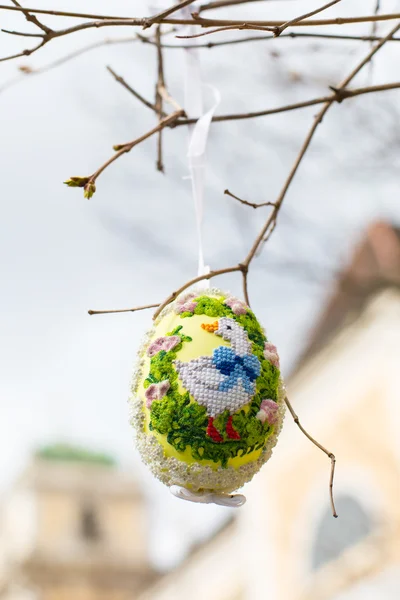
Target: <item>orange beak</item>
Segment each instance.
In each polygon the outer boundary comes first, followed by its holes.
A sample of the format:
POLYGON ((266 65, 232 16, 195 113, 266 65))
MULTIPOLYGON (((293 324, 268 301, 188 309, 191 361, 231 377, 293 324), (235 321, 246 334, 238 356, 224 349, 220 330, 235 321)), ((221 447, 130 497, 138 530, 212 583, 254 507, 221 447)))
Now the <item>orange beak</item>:
POLYGON ((211 333, 213 333, 218 330, 219 326, 218 321, 213 322, 215 323, 207 324, 201 324, 201 327, 205 330, 211 333))

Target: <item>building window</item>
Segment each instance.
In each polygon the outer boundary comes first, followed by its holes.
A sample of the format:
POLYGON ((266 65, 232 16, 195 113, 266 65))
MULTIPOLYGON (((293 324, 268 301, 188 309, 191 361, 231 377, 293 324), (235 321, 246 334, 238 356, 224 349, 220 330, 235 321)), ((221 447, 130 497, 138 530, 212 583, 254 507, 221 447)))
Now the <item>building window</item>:
POLYGON ((343 551, 359 542, 370 534, 373 528, 372 523, 370 518, 358 501, 349 495, 341 495, 335 500, 337 511, 339 515, 338 519, 332 518, 331 508, 327 508, 319 524, 312 552, 312 568, 316 570, 326 563, 336 559, 341 555, 343 551))
POLYGON ((92 542, 96 542, 101 538, 101 534, 98 520, 98 516, 93 506, 89 504, 82 505, 80 516, 80 533, 82 538, 87 541, 92 542))

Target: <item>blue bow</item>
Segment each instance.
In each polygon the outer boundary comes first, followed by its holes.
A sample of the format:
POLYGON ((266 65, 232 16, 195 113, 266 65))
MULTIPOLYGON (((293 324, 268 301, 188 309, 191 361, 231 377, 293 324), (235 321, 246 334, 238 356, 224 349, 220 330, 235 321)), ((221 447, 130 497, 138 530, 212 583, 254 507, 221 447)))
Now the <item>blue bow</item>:
POLYGON ((260 362, 256 356, 252 355, 238 356, 230 347, 220 346, 213 351, 213 362, 218 370, 224 375, 226 375, 226 379, 219 384, 219 390, 226 391, 237 385, 239 379, 241 379, 244 388, 249 394, 253 394, 255 390, 255 379, 260 375, 261 369, 260 362))

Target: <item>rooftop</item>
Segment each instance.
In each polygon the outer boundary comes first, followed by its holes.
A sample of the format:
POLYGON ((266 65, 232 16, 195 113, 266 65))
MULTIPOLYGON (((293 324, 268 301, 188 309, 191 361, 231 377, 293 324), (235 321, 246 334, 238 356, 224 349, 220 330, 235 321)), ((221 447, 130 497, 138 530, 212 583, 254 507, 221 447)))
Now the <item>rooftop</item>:
POLYGON ((38 448, 35 453, 35 458, 57 462, 67 462, 96 464, 110 467, 115 466, 116 462, 112 456, 102 452, 94 451, 76 446, 62 443, 58 443, 38 448))
POLYGON ((338 278, 335 289, 330 300, 321 314, 310 336, 310 340, 299 359, 295 368, 296 373, 307 360, 318 353, 340 329, 352 322, 360 315, 372 295, 385 287, 400 287, 400 229, 385 222, 375 222, 367 230, 364 236, 354 250, 351 261, 338 278))

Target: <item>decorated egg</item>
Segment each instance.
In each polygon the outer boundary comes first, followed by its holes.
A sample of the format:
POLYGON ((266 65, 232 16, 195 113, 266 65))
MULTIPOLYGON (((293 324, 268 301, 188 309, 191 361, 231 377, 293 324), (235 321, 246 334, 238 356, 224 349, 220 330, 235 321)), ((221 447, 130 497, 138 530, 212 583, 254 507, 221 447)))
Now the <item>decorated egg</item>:
POLYGON ((139 351, 139 360, 134 372, 131 397, 132 421, 141 457, 158 479, 168 486, 180 486, 195 493, 230 493, 249 481, 270 457, 280 431, 284 414, 284 391, 276 347, 268 341, 264 331, 250 308, 240 300, 217 289, 204 289, 184 293, 163 310, 148 333, 139 351))

